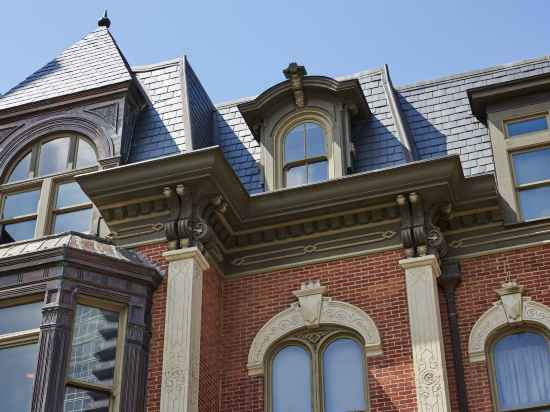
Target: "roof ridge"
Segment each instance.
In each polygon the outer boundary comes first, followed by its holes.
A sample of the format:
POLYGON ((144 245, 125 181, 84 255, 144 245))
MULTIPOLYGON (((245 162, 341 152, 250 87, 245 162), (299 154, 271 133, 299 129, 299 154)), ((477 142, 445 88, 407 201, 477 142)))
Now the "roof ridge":
POLYGON ((489 67, 462 72, 445 76, 438 77, 434 79, 422 80, 394 87, 398 91, 406 91, 431 85, 436 84, 444 83, 461 79, 464 79, 494 72, 498 72, 515 67, 520 67, 525 66, 539 62, 542 62, 550 60, 550 55, 547 55, 529 59, 519 60, 507 63, 495 65, 489 67))
POLYGON ((160 69, 171 66, 176 65, 181 63, 184 56, 178 56, 178 57, 156 63, 151 64, 139 65, 131 66, 131 70, 134 72, 142 72, 160 69))

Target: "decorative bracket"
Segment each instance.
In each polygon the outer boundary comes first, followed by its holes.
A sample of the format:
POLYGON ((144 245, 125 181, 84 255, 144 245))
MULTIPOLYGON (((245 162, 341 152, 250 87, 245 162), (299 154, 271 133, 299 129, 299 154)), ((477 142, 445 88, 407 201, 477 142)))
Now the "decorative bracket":
POLYGON ((307 72, 304 66, 299 65, 294 62, 289 64, 287 68, 283 70, 283 73, 290 82, 292 87, 293 92, 296 106, 302 109, 305 105, 305 96, 303 86, 303 77, 307 75, 307 72))
POLYGON ((208 195, 204 194, 199 191, 193 191, 189 188, 179 183, 175 188, 169 187, 164 187, 163 194, 167 200, 170 213, 170 218, 169 222, 165 223, 165 234, 168 241, 168 248, 172 250, 188 247, 197 246, 203 253, 205 249, 219 261, 223 259, 222 253, 217 244, 218 243, 212 225, 216 212, 224 214, 227 208, 227 204, 221 195, 208 195))

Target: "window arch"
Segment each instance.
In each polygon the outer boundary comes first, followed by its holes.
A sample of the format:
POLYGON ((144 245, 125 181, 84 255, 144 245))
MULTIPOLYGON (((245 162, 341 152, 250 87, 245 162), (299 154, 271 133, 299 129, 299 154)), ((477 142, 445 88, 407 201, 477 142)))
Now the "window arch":
POLYGON ((492 342, 489 347, 490 361, 490 375, 495 406, 497 411, 510 411, 539 410, 550 408, 550 340, 542 331, 528 327, 524 327, 517 329, 506 329, 504 333, 500 333, 492 342))
POLYGON ((285 187, 290 187, 324 181, 329 178, 329 167, 328 146, 326 129, 318 121, 312 120, 307 120, 299 123, 291 128, 285 135, 282 143, 283 167, 283 181, 285 187))
POLYGON ((74 176, 85 171, 95 170, 97 166, 97 157, 95 146, 85 137, 75 134, 64 133, 48 136, 35 142, 32 146, 26 148, 15 158, 5 174, 0 190, 0 244, 30 239, 44 235, 69 231, 89 232, 91 228, 92 214, 92 204, 74 180, 74 176))
POLYGON ((323 325, 314 330, 304 329, 287 336, 275 344, 270 357, 269 372, 266 376, 266 385, 268 397, 268 412, 300 412, 304 411, 319 412, 364 411, 368 410, 367 379, 364 346, 362 339, 351 330, 327 325, 323 325))

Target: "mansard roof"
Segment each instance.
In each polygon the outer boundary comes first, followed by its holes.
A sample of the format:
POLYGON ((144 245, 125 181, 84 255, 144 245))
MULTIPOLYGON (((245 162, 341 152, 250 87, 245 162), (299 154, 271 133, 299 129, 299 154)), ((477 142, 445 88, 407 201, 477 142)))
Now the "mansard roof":
POLYGON ((81 40, 66 49, 57 57, 0 97, 0 111, 16 107, 95 89, 132 80, 132 74, 125 59, 107 28, 99 27, 98 29, 88 34, 81 40))

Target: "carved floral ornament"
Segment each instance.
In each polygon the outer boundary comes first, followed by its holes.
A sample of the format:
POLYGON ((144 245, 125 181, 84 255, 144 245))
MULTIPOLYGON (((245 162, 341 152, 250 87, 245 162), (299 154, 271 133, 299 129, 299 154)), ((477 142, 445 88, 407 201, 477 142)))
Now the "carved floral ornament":
POLYGON ((513 326, 529 323, 541 326, 547 330, 550 330, 550 308, 527 297, 523 297, 523 288, 514 281, 510 281, 503 284, 501 288, 496 291, 499 296, 499 300, 479 318, 472 329, 469 339, 468 349, 470 362, 484 362, 486 357, 485 352, 488 338, 496 331, 508 325, 513 326))
POLYGON ((263 375, 266 355, 270 347, 280 339, 293 332, 306 327, 314 331, 322 325, 335 325, 352 329, 362 337, 365 343, 365 355, 368 357, 382 354, 382 346, 379 332, 374 322, 366 313, 356 306, 343 302, 333 300, 322 295, 326 292, 326 287, 321 285, 319 281, 310 281, 302 284, 300 289, 292 293, 297 297, 298 302, 293 303, 289 308, 279 313, 269 320, 260 330, 255 337, 250 348, 247 365, 249 376, 256 376, 263 375))

